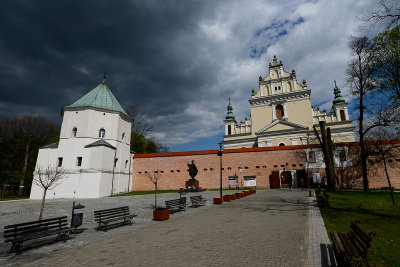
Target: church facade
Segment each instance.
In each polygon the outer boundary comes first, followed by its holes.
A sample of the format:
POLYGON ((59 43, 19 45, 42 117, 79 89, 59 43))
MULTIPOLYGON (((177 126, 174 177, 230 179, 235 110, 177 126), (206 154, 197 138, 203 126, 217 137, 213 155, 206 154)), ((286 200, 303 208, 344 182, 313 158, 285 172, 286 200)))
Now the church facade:
MULTIPOLYGON (((131 161, 132 157, 130 151, 131 119, 114 96, 104 80, 102 83, 71 105, 64 107, 61 112, 63 119, 60 134, 59 142, 42 147, 39 151, 34 178, 38 175, 37 171, 49 167, 63 168, 66 172, 66 177, 61 184, 47 192, 46 198, 96 198, 129 191, 131 182, 131 161)), ((42 199, 44 190, 33 182, 30 195, 30 199, 42 199)))
POLYGON ((263 147, 297 145, 306 145, 316 138, 313 132, 313 125, 319 130, 319 121, 326 121, 326 127, 330 127, 332 132, 332 138, 334 142, 352 142, 355 140, 353 131, 352 120, 349 119, 347 104, 341 95, 340 89, 335 85, 334 92, 335 96, 333 101, 332 112, 322 111, 318 108, 314 109, 311 104, 311 90, 308 88, 305 80, 298 84, 296 73, 294 69, 289 73, 285 71, 281 60, 279 64, 275 55, 272 63, 269 64, 269 71, 265 77, 260 76, 258 80, 258 91, 252 90, 251 97, 249 101, 251 113, 250 117, 239 123, 236 121, 230 101, 227 108, 228 112, 224 121, 225 127, 225 133, 223 143, 225 148, 240 148, 263 147))

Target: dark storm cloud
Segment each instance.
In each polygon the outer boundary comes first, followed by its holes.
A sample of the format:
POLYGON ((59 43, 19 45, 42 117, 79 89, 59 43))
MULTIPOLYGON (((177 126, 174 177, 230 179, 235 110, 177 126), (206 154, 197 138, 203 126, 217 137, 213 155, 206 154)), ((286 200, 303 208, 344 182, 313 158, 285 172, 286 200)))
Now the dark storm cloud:
POLYGON ((44 0, 40 1, 8 0, 1 2, 0 15, 0 117, 18 115, 26 113, 40 114, 60 123, 59 113, 62 108, 73 103, 101 82, 104 70, 108 73, 107 82, 114 94, 122 105, 137 104, 154 125, 153 137, 158 141, 168 145, 181 144, 212 136, 222 136, 227 101, 230 96, 237 122, 243 120, 250 112, 248 100, 251 96, 251 88, 257 88, 259 75, 266 76, 269 63, 275 53, 283 62, 286 69, 296 68, 299 80, 307 79, 314 103, 330 103, 332 96, 327 94, 333 80, 344 80, 344 71, 348 56, 347 35, 357 34, 358 26, 357 15, 374 4, 374 0, 359 2, 340 0, 334 2, 301 0, 295 1, 237 0, 222 1, 188 0, 82 1, 44 0))
POLYGON ((197 26, 198 17, 204 12, 204 6, 198 2, 162 1, 7 1, 0 10, 0 43, 1 69, 0 73, 1 85, 1 116, 13 115, 13 113, 42 112, 57 114, 62 107, 70 104, 100 82, 104 71, 108 72, 108 82, 112 90, 123 105, 128 103, 139 104, 150 116, 156 106, 159 112, 167 113, 174 109, 180 109, 196 92, 195 88, 208 73, 193 66, 196 56, 188 57, 191 46, 196 45, 193 39, 187 38, 197 26), (191 67, 198 75, 186 72, 191 67))

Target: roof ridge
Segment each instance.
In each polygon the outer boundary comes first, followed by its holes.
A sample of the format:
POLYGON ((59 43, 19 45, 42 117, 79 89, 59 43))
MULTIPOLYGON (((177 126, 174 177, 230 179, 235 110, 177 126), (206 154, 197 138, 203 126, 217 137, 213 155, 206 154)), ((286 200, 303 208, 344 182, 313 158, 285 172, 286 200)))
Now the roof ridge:
POLYGON ((115 111, 119 112, 129 117, 129 116, 121 105, 108 86, 104 80, 98 85, 72 104, 64 107, 63 111, 65 108, 84 107, 89 107, 98 108, 115 111))

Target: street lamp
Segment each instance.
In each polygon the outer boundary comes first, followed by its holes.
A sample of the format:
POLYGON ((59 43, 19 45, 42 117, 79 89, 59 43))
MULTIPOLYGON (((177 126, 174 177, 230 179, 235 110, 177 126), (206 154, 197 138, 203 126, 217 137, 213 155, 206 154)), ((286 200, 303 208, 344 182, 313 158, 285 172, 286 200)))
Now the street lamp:
POLYGON ((240 163, 240 167, 239 167, 241 178, 241 188, 243 188, 243 184, 242 173, 243 172, 241 162, 240 163))
POLYGON ((222 153, 223 155, 222 146, 222 142, 218 143, 219 145, 219 149, 217 155, 218 156, 220 157, 220 196, 222 199, 222 153))

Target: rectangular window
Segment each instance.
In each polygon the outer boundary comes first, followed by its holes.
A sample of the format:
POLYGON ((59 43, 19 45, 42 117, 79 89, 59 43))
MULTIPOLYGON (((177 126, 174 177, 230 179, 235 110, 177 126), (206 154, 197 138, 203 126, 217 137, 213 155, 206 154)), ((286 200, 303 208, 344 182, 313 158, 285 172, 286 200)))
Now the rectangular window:
POLYGON ((77 157, 77 166, 81 166, 82 164, 82 157, 77 157))
POLYGON ((63 158, 61 157, 59 157, 58 160, 58 167, 62 167, 63 158))
POLYGON ((308 161, 314 163, 316 162, 315 156, 315 152, 314 151, 310 151, 308 154, 308 161))
POLYGON ((339 158, 341 162, 346 161, 346 154, 344 150, 340 150, 342 151, 339 151, 339 158))
POLYGON ((114 161, 114 167, 117 167, 118 158, 115 158, 114 161))
POLYGON ((126 160, 125 165, 126 170, 128 166, 128 160, 126 160))

